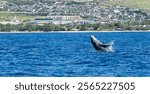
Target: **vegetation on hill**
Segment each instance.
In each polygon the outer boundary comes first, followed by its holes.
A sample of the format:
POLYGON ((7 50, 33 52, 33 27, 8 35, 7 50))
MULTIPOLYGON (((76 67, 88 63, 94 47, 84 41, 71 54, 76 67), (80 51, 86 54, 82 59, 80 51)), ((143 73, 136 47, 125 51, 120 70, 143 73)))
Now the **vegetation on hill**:
POLYGON ((138 8, 144 10, 148 11, 150 14, 150 0, 126 0, 118 1, 118 0, 115 2, 113 2, 114 5, 125 6, 138 8))
MULTIPOLYGON (((113 2, 114 5, 127 6, 131 7, 135 7, 146 10, 150 12, 150 0, 112 0, 114 1, 110 0, 105 0, 110 2, 104 4, 108 5, 109 3, 112 4, 113 2)), ((1 1, 6 1, 21 5, 28 4, 29 4, 29 5, 34 3, 37 2, 44 2, 42 3, 46 2, 46 3, 50 2, 54 2, 54 0, 0 0, 1 1)), ((99 2, 102 0, 96 0, 94 1, 99 1, 99 2)))
POLYGON ((13 17, 15 17, 20 20, 22 21, 26 21, 33 20, 36 18, 40 17, 40 18, 44 16, 30 15, 19 13, 17 13, 13 12, 15 13, 12 12, 0 11, 0 21, 9 21, 13 19, 15 18, 13 17))
MULTIPOLYGON (((7 25, 0 24, 0 31, 38 31, 77 31, 75 30, 82 31, 103 31, 103 30, 107 31, 112 30, 110 31, 121 30, 150 30, 150 21, 146 19, 147 20, 141 20, 139 23, 138 19, 139 20, 138 18, 142 18, 142 17, 138 17, 138 13, 137 16, 137 21, 133 20, 121 21, 115 22, 115 21, 111 23, 108 22, 104 24, 98 23, 99 24, 94 23, 96 24, 70 24, 58 25, 52 24, 36 25, 32 25, 24 22, 35 20, 33 19, 37 18, 46 17, 44 16, 38 16, 41 14, 35 14, 23 13, 21 10, 20 14, 17 10, 16 12, 12 11, 10 12, 6 10, 4 11, 5 10, 1 11, 0 12, 0 20, 1 22, 5 21, 9 21, 14 19, 15 17, 19 20, 20 20, 25 23, 23 23, 18 25, 5 24, 7 25)), ((117 1, 119 0, 115 0, 112 2, 106 2, 100 3, 100 8, 101 6, 102 10, 97 10, 97 12, 105 12, 105 9, 113 9, 110 7, 114 6, 124 6, 138 8, 146 11, 149 11, 150 14, 150 0, 125 0, 117 1)), ((51 0, 5 0, 16 4, 22 5, 25 4, 30 5, 34 3, 35 2, 51 2, 51 0)), ((68 2, 70 3, 64 3, 66 4, 71 5, 75 2, 68 2)), ((124 17, 123 16, 123 12, 120 16, 124 18, 128 16, 128 15, 124 17)), ((145 15, 144 14, 143 18, 149 17, 144 13, 145 15)), ((83 3, 77 3, 77 6, 75 6, 75 9, 78 5, 83 3)), ((108 10, 108 14, 113 12, 109 11, 108 10)), ((88 9, 86 10, 92 9, 91 7, 88 9)), ((42 4, 40 7, 43 6, 42 4)), ((97 8, 96 6, 95 11, 97 8)), ((37 9, 39 8, 38 6, 37 9)), ((93 10, 92 13, 93 15, 93 10)), ((107 1, 109 0, 105 0, 107 1)), ((117 7, 113 7, 115 8, 117 7)), ((64 10, 66 10, 65 8, 64 10)), ((89 13, 88 11, 87 13, 89 13)), ((132 15, 131 17, 133 17, 132 15)), ((92 19, 94 19, 93 17, 92 19)), ((128 11, 127 12, 128 14, 128 11)))
POLYGON ((61 25, 51 24, 39 25, 23 24, 15 25, 5 24, 7 25, 0 24, 0 32, 3 31, 3 32, 7 31, 5 32, 16 31, 29 31, 27 32, 34 31, 42 31, 46 32, 51 31, 115 31, 132 30, 150 30, 150 26, 145 26, 150 24, 150 22, 149 21, 141 22, 141 23, 129 21, 127 22, 121 23, 119 22, 115 23, 111 23, 99 24, 101 23, 95 24, 76 24, 72 25, 68 24, 61 25))
POLYGON ((0 0, 1 1, 6 1, 20 5, 22 5, 26 4, 30 5, 36 2, 44 2, 42 3, 47 2, 48 3, 49 2, 53 2, 55 0, 0 0))

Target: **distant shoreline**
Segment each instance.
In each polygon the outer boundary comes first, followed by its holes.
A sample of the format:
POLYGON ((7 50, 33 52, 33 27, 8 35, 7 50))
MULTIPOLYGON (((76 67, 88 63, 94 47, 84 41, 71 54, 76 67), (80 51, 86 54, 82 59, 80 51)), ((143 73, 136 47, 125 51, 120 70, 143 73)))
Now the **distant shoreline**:
POLYGON ((146 31, 142 30, 134 30, 136 31, 130 30, 132 31, 128 30, 126 31, 45 31, 47 32, 43 31, 15 31, 5 32, 1 32, 0 30, 0 33, 88 33, 89 32, 90 33, 95 32, 99 33, 106 32, 113 32, 111 33, 116 32, 150 32, 150 30, 144 30, 146 31))

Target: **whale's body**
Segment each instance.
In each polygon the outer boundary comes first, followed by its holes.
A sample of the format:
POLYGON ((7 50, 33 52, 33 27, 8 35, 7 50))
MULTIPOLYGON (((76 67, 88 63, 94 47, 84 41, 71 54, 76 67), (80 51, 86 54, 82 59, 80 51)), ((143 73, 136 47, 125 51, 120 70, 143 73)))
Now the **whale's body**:
POLYGON ((91 38, 91 42, 93 46, 97 51, 108 52, 112 51, 112 47, 113 43, 106 44, 102 44, 102 42, 100 42, 97 38, 96 40, 96 36, 95 38, 92 34, 90 37, 91 38))

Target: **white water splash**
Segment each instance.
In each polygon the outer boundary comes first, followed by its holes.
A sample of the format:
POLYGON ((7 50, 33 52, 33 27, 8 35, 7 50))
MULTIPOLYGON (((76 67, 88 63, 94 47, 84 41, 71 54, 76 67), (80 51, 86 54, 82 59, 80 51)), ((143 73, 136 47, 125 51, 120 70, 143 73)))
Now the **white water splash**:
POLYGON ((107 44, 112 45, 108 47, 108 52, 114 52, 115 51, 113 46, 115 41, 116 40, 113 40, 107 44))

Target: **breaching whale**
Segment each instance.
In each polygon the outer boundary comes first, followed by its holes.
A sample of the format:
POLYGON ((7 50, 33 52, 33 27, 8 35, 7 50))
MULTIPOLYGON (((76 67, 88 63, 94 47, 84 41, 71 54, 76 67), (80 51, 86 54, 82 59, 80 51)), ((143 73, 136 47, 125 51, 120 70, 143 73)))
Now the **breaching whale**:
POLYGON ((93 36, 95 35, 91 35, 90 38, 91 38, 91 42, 93 46, 97 51, 106 52, 111 52, 112 50, 113 41, 107 44, 102 44, 102 42, 101 42, 97 39, 95 39, 97 38, 93 36))

